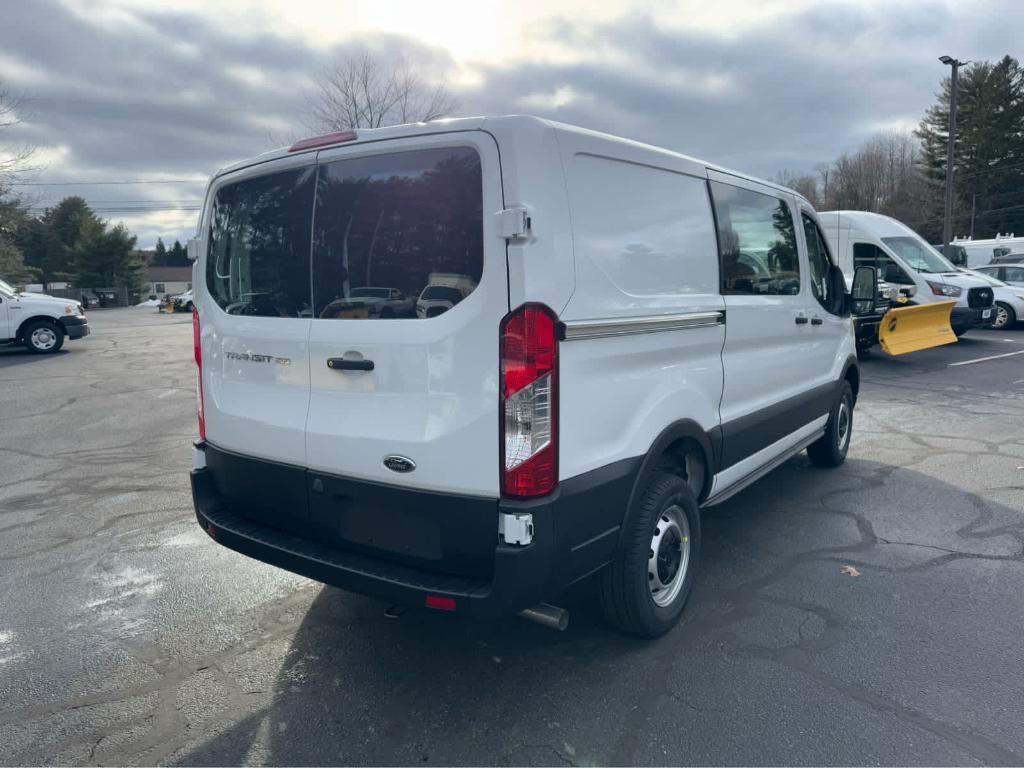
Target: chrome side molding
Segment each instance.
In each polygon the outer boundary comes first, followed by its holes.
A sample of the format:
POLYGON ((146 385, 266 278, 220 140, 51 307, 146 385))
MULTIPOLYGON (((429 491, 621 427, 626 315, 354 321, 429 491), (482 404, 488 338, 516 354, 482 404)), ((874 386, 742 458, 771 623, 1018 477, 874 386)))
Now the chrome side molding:
POLYGON ((609 319, 568 321, 561 324, 560 339, 566 341, 638 334, 713 326, 725 323, 725 311, 710 311, 680 314, 632 317, 609 319))

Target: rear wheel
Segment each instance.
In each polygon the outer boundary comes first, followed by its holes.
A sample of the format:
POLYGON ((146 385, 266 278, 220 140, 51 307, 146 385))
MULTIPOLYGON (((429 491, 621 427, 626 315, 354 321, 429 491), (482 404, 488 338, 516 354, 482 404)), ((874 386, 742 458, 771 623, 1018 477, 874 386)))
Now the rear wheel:
POLYGON ((994 308, 995 312, 995 316, 992 325, 992 329, 1003 329, 1009 327, 1013 327, 1016 323, 1017 319, 1014 311, 1010 305, 1001 302, 997 302, 994 308))
POLYGON ((829 418, 825 433, 820 439, 808 446, 807 451, 809 458, 814 465, 824 467, 836 467, 844 462, 848 452, 852 433, 854 404, 852 388, 849 382, 844 379, 839 400, 834 406, 829 418))
POLYGON ((23 335, 23 340, 26 347, 31 353, 38 354, 54 353, 60 350, 63 344, 65 335, 62 328, 54 322, 45 320, 37 320, 30 323, 25 329, 23 335))
POLYGON ((629 512, 620 545, 611 563, 602 574, 600 589, 602 607, 609 622, 625 632, 647 637, 663 635, 676 623, 692 590, 700 554, 700 519, 697 499, 686 481, 676 475, 660 472, 650 478, 629 512))

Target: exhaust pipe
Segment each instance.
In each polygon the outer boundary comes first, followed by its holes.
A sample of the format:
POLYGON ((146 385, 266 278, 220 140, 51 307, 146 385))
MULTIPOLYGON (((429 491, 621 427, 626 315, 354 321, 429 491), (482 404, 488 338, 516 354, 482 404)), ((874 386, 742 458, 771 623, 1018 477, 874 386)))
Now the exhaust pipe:
POLYGON ((568 627, 569 621, 569 612, 564 609, 544 603, 537 605, 537 606, 520 611, 518 615, 523 618, 530 620, 552 629, 563 631, 568 627))

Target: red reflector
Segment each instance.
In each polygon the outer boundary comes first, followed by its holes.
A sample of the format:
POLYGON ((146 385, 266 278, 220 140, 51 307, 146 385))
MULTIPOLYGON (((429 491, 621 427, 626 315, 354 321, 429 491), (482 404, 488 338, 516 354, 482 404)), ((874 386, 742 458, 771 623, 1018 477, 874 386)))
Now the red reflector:
POLYGON ((212 523, 207 523, 206 531, 211 538, 216 538, 216 530, 212 523))
POLYGON ((456 602, 454 598, 435 595, 427 595, 425 601, 426 607, 440 610, 451 611, 456 611, 456 602))
POLYGON ((304 139, 297 142, 290 146, 288 152, 294 152, 324 146, 352 141, 358 139, 356 131, 343 131, 304 139))

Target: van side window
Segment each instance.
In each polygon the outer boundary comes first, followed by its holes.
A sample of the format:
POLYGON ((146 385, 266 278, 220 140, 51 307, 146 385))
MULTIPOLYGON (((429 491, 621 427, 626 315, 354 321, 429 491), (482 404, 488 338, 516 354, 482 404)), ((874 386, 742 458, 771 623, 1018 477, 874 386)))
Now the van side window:
POLYGON ((822 307, 830 313, 834 313, 837 306, 837 297, 832 295, 832 288, 829 278, 830 269, 833 263, 825 241, 816 222, 806 213, 801 212, 801 216, 808 253, 810 280, 813 295, 822 307))
POLYGON ((576 275, 578 291, 591 293, 596 302, 607 296, 610 301, 622 301, 610 291, 644 299, 647 307, 670 306, 682 295, 717 294, 718 274, 712 213, 705 180, 670 170, 586 154, 577 154, 567 169, 572 210, 573 244, 577 260, 576 275))
POLYGON ((451 310, 475 289, 483 272, 483 189, 480 157, 471 147, 449 147, 334 160, 320 165, 313 230, 313 313, 318 319, 427 319, 451 310))
POLYGON ((914 282, 899 265, 894 262, 891 257, 874 244, 861 242, 853 244, 854 267, 866 266, 873 267, 878 273, 878 280, 890 283, 913 286, 914 282))
POLYGON ((1008 266, 1000 269, 1000 279, 1014 283, 1024 282, 1024 267, 1014 267, 1008 266))
POLYGON ((314 189, 315 167, 289 170, 248 179, 221 187, 216 193, 211 212, 207 266, 207 284, 212 297, 229 314, 282 317, 308 317, 310 313, 310 222, 314 189))
POLYGON ((718 229, 721 266, 721 291, 727 294, 794 295, 800 292, 799 264, 794 222, 789 205, 782 198, 717 182, 710 182, 718 229))

